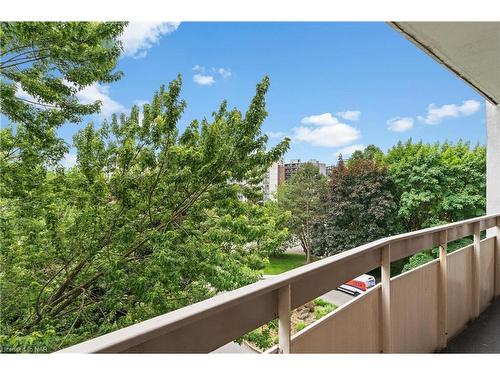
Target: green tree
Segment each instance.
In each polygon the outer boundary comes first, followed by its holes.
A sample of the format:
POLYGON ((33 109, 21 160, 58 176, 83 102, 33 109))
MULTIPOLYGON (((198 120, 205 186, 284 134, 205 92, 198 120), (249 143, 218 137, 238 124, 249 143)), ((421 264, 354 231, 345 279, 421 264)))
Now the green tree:
POLYGON ((0 92, 1 112, 11 123, 7 126, 3 126, 0 132, 1 147, 3 151, 0 157, 1 188, 3 193, 12 196, 19 192, 18 199, 25 199, 30 186, 34 187, 44 176, 46 164, 55 167, 68 150, 68 146, 56 133, 57 128, 64 122, 79 122, 82 117, 99 111, 101 103, 97 101, 86 104, 80 103, 77 97, 78 90, 95 83, 113 82, 121 77, 122 73, 114 71, 121 51, 121 43, 118 38, 127 23, 121 22, 1 22, 0 27, 0 92))
POLYGON ((434 258, 431 253, 430 251, 426 252, 420 252, 415 254, 411 256, 405 264, 402 270, 402 272, 406 272, 418 267, 433 260, 434 258))
POLYGON ((396 204, 392 193, 393 187, 386 168, 372 160, 358 159, 346 165, 341 158, 338 164, 333 170, 325 200, 322 219, 314 226, 313 235, 313 245, 314 253, 319 256, 327 256, 336 254, 374 240, 390 235, 395 232, 396 216, 396 204))
POLYGON ((320 217, 321 198, 324 194, 327 181, 326 177, 322 175, 317 167, 310 163, 306 163, 300 167, 296 174, 288 181, 278 188, 277 201, 282 210, 290 212, 290 217, 287 223, 289 232, 293 239, 298 239, 303 249, 306 254, 307 262, 310 262, 312 249, 312 228, 318 221, 320 217))
POLYGON ((382 150, 378 147, 374 145, 369 145, 363 150, 358 150, 353 153, 349 159, 347 163, 349 165, 360 159, 369 160, 373 160, 379 163, 383 163, 385 155, 382 150))
POLYGON ((113 71, 116 65, 121 52, 121 44, 118 38, 127 24, 123 22, 0 22, 0 99, 2 103, 2 111, 11 121, 25 125, 28 130, 34 130, 42 137, 45 130, 60 125, 66 121, 79 122, 83 116, 97 112, 101 104, 97 101, 87 104, 80 103, 76 97, 77 91, 96 82, 103 83, 117 81, 123 73, 113 71))
POLYGON ((484 146, 476 146, 472 149, 469 143, 460 141, 454 145, 448 142, 441 144, 425 144, 421 142, 415 143, 410 139, 407 143, 400 142, 387 153, 385 160, 396 187, 396 198, 398 202, 398 218, 406 231, 412 231, 448 222, 456 221, 484 214, 485 210, 485 185, 486 151, 484 146))
MULTIPOLYGON (((280 245, 287 235, 274 208, 259 203, 262 199, 260 183, 267 168, 284 154, 288 146, 288 139, 267 151, 267 137, 260 132, 266 114, 265 97, 269 84, 267 77, 257 85, 256 94, 244 115, 236 109, 228 110, 224 101, 211 120, 193 121, 181 134, 178 124, 186 104, 180 99, 181 77, 162 87, 142 109, 142 117, 135 106, 128 115, 115 116, 97 129, 91 123, 73 138, 77 153, 77 166, 68 170, 59 167, 51 168, 38 163, 34 166, 13 162, 9 166, 13 175, 23 170, 38 171, 35 183, 4 190, 2 197, 0 248, 3 272, 0 276, 0 291, 2 295, 0 330, 3 334, 0 338, 1 344, 31 350, 42 342, 51 350, 149 318, 257 280, 269 254, 280 245)), ((1 155, 9 154, 14 146, 8 142, 2 142, 1 155)))

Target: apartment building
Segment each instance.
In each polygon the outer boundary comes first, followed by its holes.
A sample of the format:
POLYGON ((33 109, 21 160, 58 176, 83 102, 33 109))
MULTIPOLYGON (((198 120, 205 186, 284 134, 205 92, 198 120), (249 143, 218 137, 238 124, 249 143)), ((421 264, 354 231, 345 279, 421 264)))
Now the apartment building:
POLYGON ((264 201, 266 201, 273 198, 274 195, 277 191, 278 187, 280 183, 279 173, 284 169, 279 167, 284 165, 281 159, 280 161, 273 163, 266 173, 264 177, 263 183, 264 201))
POLYGON ((299 169, 303 165, 307 163, 317 166, 321 174, 327 176, 327 167, 325 163, 321 163, 317 160, 311 160, 303 163, 300 159, 295 159, 286 164, 281 160, 275 163, 269 168, 264 177, 263 183, 264 201, 266 201, 273 198, 274 193, 276 193, 279 185, 290 179, 299 169))
POLYGON ((303 162, 299 159, 294 159, 296 160, 292 160, 288 163, 284 164, 284 180, 289 180, 298 170, 302 165, 308 163, 308 164, 312 164, 318 167, 320 173, 326 176, 327 174, 327 168, 325 163, 320 163, 318 160, 312 159, 306 162, 303 162))

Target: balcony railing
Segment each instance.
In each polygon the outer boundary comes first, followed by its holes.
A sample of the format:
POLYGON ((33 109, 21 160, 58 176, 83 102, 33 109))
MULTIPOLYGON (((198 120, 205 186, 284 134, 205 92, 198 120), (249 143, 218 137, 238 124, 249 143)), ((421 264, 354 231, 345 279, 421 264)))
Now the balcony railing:
POLYGON ((208 353, 274 319, 279 318, 279 346, 267 352, 290 353, 359 353, 400 352, 434 352, 445 347, 448 339, 463 330, 469 321, 477 317, 500 292, 500 213, 476 218, 381 239, 331 257, 326 258, 279 275, 214 297, 64 349, 59 352, 98 353, 138 352, 143 353, 208 353), (291 337, 290 332, 290 315, 292 310, 322 295, 349 280, 381 266, 381 284, 332 312, 291 337), (440 252, 439 258, 415 269, 392 278, 390 274, 390 263, 438 245, 440 252), (468 236, 473 236, 473 244, 448 254, 447 243, 468 236), (495 227, 494 233, 481 240, 480 232, 495 227))

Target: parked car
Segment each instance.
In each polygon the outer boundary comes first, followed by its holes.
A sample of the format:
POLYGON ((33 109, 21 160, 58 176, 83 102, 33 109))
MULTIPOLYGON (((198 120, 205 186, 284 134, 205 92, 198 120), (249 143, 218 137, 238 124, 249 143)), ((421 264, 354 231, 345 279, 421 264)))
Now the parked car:
POLYGON ((343 284, 336 289, 338 290, 351 295, 356 296, 363 292, 364 292, 371 288, 375 286, 376 282, 373 276, 367 274, 363 274, 343 284))

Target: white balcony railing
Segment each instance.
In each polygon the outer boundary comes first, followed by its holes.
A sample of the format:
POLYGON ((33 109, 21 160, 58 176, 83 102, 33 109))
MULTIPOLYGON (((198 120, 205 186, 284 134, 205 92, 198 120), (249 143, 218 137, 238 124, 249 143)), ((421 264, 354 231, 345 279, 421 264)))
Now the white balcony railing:
POLYGON ((276 276, 214 297, 64 349, 59 352, 96 353, 139 352, 144 353, 208 353, 273 319, 279 317, 279 347, 268 352, 294 353, 431 352, 444 348, 448 339, 459 332, 487 306, 500 292, 500 214, 485 216, 381 239, 334 256, 329 257, 276 276), (380 284, 312 324, 292 337, 290 335, 290 311, 351 279, 379 267, 383 270, 380 284), (440 247, 440 258, 391 279, 389 263, 436 246, 440 247), (471 235, 475 238, 473 244, 448 254, 447 243, 471 235), (495 227, 496 233, 480 241, 480 232, 495 227))

